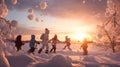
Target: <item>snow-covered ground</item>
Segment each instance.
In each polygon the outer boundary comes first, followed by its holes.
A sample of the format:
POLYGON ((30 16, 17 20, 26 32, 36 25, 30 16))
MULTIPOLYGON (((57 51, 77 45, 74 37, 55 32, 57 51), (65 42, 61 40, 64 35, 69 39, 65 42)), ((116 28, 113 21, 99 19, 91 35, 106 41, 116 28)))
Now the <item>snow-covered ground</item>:
MULTIPOLYGON (((82 55, 82 48, 81 50, 79 49, 80 45, 78 44, 73 44, 71 45, 72 51, 69 51, 67 48, 66 50, 62 50, 62 48, 63 48, 65 44, 57 44, 57 52, 56 54, 52 53, 48 54, 45 54, 44 51, 40 54, 37 53, 38 49, 36 49, 35 54, 36 55, 31 54, 27 54, 27 52, 29 49, 29 43, 27 43, 21 48, 23 49, 19 52, 16 52, 15 49, 15 47, 10 47, 10 46, 8 47, 7 45, 7 49, 5 50, 9 50, 5 52, 7 58, 9 62, 11 67, 120 67, 120 53, 112 53, 112 50, 109 50, 105 51, 104 49, 97 46, 93 45, 90 44, 88 50, 89 55, 87 56, 82 55)), ((49 43, 49 45, 51 49, 51 45, 49 43)), ((38 47, 41 47, 41 45, 38 45, 38 47)), ((8 45, 10 44, 6 44, 8 45)), ((1 62, 0 64, 1 66, 1 62)))

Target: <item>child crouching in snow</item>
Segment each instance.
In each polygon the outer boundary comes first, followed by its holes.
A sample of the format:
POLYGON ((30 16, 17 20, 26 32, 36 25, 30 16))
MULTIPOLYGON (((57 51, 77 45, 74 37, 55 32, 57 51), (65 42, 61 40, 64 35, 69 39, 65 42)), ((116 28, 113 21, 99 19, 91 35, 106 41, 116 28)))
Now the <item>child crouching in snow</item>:
POLYGON ((35 40, 35 35, 31 35, 30 45, 29 43, 30 48, 28 52, 29 53, 33 53, 33 55, 36 48, 36 44, 35 46, 36 42, 37 44, 41 44, 35 40))

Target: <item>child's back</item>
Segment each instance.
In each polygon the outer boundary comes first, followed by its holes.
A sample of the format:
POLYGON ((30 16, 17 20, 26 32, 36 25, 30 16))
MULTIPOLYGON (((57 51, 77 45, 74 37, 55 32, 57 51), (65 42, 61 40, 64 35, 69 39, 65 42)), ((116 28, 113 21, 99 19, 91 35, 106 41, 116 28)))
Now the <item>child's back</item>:
POLYGON ((31 35, 30 46, 30 47, 34 47, 36 42, 35 37, 35 35, 31 35))
POLYGON ((15 44, 15 46, 17 49, 18 52, 21 48, 23 44, 24 45, 21 40, 21 37, 23 36, 19 35, 16 37, 15 44))

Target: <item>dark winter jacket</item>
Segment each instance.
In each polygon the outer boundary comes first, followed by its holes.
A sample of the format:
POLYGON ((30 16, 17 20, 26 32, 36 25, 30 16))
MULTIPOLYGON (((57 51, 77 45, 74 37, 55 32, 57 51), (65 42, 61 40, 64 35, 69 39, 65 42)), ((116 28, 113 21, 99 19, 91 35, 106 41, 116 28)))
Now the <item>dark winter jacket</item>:
POLYGON ((18 35, 16 38, 15 45, 16 47, 20 47, 25 44, 23 43, 22 43, 21 39, 21 35, 18 35))

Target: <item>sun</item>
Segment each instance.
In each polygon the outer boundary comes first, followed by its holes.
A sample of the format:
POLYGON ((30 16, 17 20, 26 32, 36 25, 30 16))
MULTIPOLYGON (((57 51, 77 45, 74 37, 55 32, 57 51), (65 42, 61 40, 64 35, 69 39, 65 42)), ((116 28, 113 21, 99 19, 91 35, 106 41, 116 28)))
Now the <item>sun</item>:
POLYGON ((87 34, 80 32, 79 32, 75 34, 74 37, 76 40, 80 40, 80 41, 87 37, 87 34))

